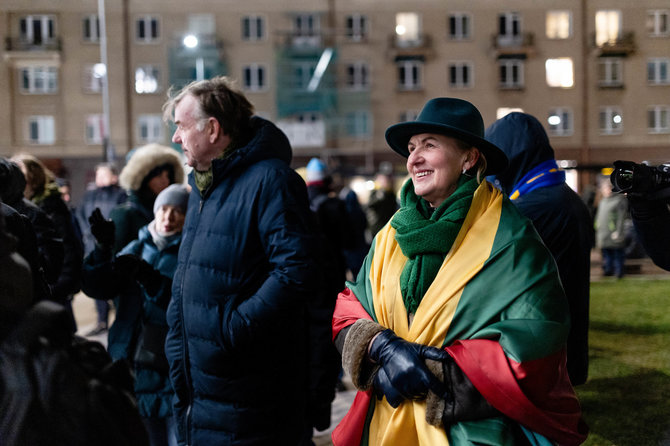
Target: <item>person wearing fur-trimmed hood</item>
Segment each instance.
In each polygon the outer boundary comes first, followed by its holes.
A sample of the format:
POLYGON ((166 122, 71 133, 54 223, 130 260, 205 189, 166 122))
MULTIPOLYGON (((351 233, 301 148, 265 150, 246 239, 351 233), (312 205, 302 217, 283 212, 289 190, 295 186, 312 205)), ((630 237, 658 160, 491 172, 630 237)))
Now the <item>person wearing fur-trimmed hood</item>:
MULTIPOLYGON (((184 182, 184 172, 179 154, 172 148, 157 144, 149 144, 135 150, 120 173, 119 183, 126 191, 128 195, 126 202, 115 207, 110 213, 109 218, 114 224, 115 228, 112 252, 116 253, 138 237, 139 230, 153 219, 153 205, 158 194, 171 184, 184 182)), ((108 332, 108 350, 113 359, 128 358, 133 351, 136 340, 135 326, 141 311, 141 291, 136 284, 131 283, 114 297, 116 312, 115 320, 108 332)))

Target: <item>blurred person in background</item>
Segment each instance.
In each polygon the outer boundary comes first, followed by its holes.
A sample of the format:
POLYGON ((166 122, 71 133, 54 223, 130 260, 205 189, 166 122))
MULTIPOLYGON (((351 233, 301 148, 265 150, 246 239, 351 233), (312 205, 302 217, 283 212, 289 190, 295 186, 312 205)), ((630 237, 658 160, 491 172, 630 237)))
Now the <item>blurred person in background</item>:
POLYGON ((73 217, 68 206, 62 198, 57 184, 55 175, 37 158, 27 153, 20 153, 13 156, 11 160, 17 163, 24 175, 26 182, 24 197, 30 200, 44 211, 53 221, 57 232, 63 242, 64 252, 62 267, 57 279, 51 283, 52 299, 66 307, 71 317, 73 332, 77 330, 76 322, 72 309, 72 297, 80 290, 81 270, 83 258, 83 248, 75 227, 73 217))
POLYGON ((123 313, 117 317, 115 323, 123 324, 134 334, 131 343, 134 347, 131 361, 135 375, 135 392, 140 412, 145 422, 152 446, 176 446, 175 424, 172 415, 171 401, 173 394, 169 380, 168 365, 164 349, 167 331, 166 312, 170 300, 172 279, 176 267, 177 257, 189 195, 187 187, 182 184, 172 184, 159 193, 154 203, 154 219, 140 230, 137 239, 132 241, 117 254, 113 255, 114 223, 104 218, 99 208, 91 214, 91 231, 96 241, 95 249, 86 257, 83 272, 83 289, 86 294, 101 300, 110 299, 122 293, 129 282, 140 284, 142 291, 139 318, 126 321, 119 319, 130 313, 123 313))
POLYGON ((567 347, 567 365, 571 383, 576 386, 585 383, 588 375, 588 338, 589 316, 590 260, 594 237, 593 226, 590 211, 582 199, 565 181, 565 172, 559 169, 546 133, 541 123, 529 114, 515 112, 507 115, 488 127, 485 133, 486 139, 501 149, 510 160, 508 168, 489 178, 506 193, 522 214, 530 219, 556 261, 569 306, 571 323, 567 347))
POLYGON ((626 243, 625 222, 629 213, 627 200, 624 195, 613 193, 611 184, 608 178, 600 178, 599 189, 601 197, 598 202, 595 216, 596 248, 600 249, 602 257, 602 270, 604 276, 614 276, 621 279, 625 273, 625 255, 626 243))
POLYGON ((387 224, 390 219, 399 208, 397 198, 394 189, 394 180, 392 174, 387 169, 378 171, 375 177, 375 187, 370 196, 366 208, 366 215, 368 224, 369 238, 371 239, 387 224))
MULTIPOLYGON (((84 247, 84 256, 88 255, 95 248, 95 239, 91 233, 88 218, 97 207, 105 218, 109 218, 112 209, 125 201, 127 197, 126 193, 118 184, 118 171, 114 163, 101 163, 95 166, 95 179, 92 187, 86 191, 76 211, 77 220, 81 229, 84 247)), ((102 299, 95 299, 95 305, 97 316, 97 324, 85 335, 90 336, 98 335, 108 330, 110 304, 108 300, 102 299)))
MULTIPOLYGON (((183 183, 184 175, 181 159, 175 149, 157 144, 149 144, 134 150, 120 173, 119 183, 128 196, 123 203, 116 206, 110 211, 108 217, 114 224, 113 253, 117 253, 132 241, 137 239, 140 229, 154 219, 153 205, 157 195, 169 185, 183 183)), ((141 316, 142 291, 138 285, 132 281, 124 284, 123 289, 118 292, 113 299, 115 308, 115 320, 108 331, 108 350, 114 360, 124 358, 131 360, 134 352, 137 322, 141 316)))

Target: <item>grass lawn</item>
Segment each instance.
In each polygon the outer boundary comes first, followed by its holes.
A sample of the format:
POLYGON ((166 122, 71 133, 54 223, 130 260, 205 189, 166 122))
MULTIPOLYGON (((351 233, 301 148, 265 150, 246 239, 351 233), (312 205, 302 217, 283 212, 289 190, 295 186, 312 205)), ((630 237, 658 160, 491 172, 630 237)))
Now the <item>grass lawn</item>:
POLYGON ((659 279, 647 279, 634 277, 591 282, 590 332, 589 337, 590 353, 589 376, 587 383, 577 388, 585 419, 590 428, 590 434, 584 445, 597 445, 636 446, 670 444, 670 276, 661 275, 659 279))

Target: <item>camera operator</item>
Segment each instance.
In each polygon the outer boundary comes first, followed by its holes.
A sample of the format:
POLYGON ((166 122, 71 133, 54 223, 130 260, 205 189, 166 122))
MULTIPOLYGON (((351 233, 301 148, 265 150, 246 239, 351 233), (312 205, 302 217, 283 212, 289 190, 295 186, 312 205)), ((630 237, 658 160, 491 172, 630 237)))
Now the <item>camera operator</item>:
POLYGON ((648 255, 656 265, 670 272, 670 165, 652 166, 625 161, 616 161, 614 164, 615 168, 611 176, 614 192, 625 193, 628 197, 632 219, 638 236, 648 255))

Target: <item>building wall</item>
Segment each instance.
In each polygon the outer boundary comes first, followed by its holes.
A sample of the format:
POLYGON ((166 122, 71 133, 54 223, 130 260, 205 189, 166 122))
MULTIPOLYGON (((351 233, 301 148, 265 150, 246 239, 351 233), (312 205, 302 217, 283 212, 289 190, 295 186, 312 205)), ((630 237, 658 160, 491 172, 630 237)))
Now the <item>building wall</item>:
MULTIPOLYGON (((106 0, 110 102, 110 138, 122 164, 125 153, 138 145, 137 121, 141 115, 159 114, 171 81, 171 57, 189 29, 189 14, 213 14, 223 73, 242 81, 244 65, 259 63, 265 67, 267 86, 261 91, 247 93, 259 113, 274 120, 279 116, 277 100, 278 86, 278 55, 292 26, 292 13, 319 12, 325 39, 336 48, 335 71, 341 88, 347 62, 366 61, 370 68, 370 90, 359 95, 367 105, 373 126, 369 139, 339 135, 320 147, 296 148, 296 164, 305 163, 310 156, 323 155, 364 173, 373 172, 381 161, 391 160, 401 172, 405 163, 387 148, 383 135, 386 127, 399 121, 401 114, 410 111, 418 112, 427 99, 437 96, 456 96, 471 101, 481 110, 486 126, 494 122, 500 107, 519 108, 546 122, 550 108, 559 106, 573 110, 573 133, 550 138, 559 158, 577 161, 579 167, 599 167, 620 158, 657 163, 670 159, 670 133, 650 134, 647 129, 647 108, 652 105, 670 105, 670 85, 655 86, 647 84, 646 62, 651 57, 670 57, 670 37, 650 37, 646 31, 647 11, 654 9, 670 10, 667 0, 566 0, 559 3, 528 0, 509 0, 503 3, 483 0, 427 0, 410 5, 404 0, 307 0, 189 1, 186 13, 183 2, 172 0, 106 0), (596 10, 621 10, 623 32, 634 32, 635 50, 623 56, 623 86, 619 88, 598 88, 599 50, 593 46, 596 10), (419 12, 422 33, 430 38, 429 44, 415 52, 424 57, 423 88, 415 91, 400 91, 395 58, 398 54, 391 44, 396 12, 419 12), (503 12, 518 12, 523 32, 532 34, 532 44, 522 51, 526 54, 523 89, 499 89, 498 52, 493 44, 498 28, 498 15, 503 12), (549 57, 570 57, 574 67, 574 84, 571 88, 547 87, 545 63, 549 57), (548 9, 571 10, 572 34, 566 39, 551 39, 546 36, 546 14, 548 9), (146 63, 160 67, 160 88, 153 94, 139 94, 134 91, 135 70, 146 63), (472 19, 472 38, 462 41, 449 40, 447 28, 449 12, 468 12, 472 19), (598 127, 598 114, 601 106, 621 107, 624 128, 618 135, 603 135, 598 127), (468 60, 474 68, 474 82, 471 88, 449 88, 448 63, 468 60), (256 13, 266 18, 266 37, 259 42, 242 41, 241 18, 256 13), (344 37, 345 17, 356 12, 368 17, 369 35, 361 42, 350 42, 344 37), (152 43, 138 42, 135 37, 137 18, 148 15, 159 18, 160 38, 152 43), (334 29, 327 27, 332 17, 334 29)), ((82 17, 97 12, 97 0, 4 0, 0 6, 0 38, 17 38, 19 31, 18 17, 25 14, 53 14, 57 21, 57 35, 61 40, 60 50, 41 52, 8 50, 6 45, 0 52, 0 119, 4 124, 0 147, 0 156, 24 149, 46 159, 58 159, 70 170, 90 169, 103 155, 102 145, 85 143, 85 116, 102 112, 102 94, 85 92, 82 86, 83 66, 100 62, 100 45, 82 39, 82 17), (48 63, 59 67, 59 89, 54 95, 27 95, 19 93, 18 65, 48 63), (30 145, 26 140, 26 116, 33 114, 50 114, 56 118, 56 141, 51 145, 30 145)), ((161 142, 170 145, 170 130, 165 126, 161 142)))

